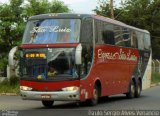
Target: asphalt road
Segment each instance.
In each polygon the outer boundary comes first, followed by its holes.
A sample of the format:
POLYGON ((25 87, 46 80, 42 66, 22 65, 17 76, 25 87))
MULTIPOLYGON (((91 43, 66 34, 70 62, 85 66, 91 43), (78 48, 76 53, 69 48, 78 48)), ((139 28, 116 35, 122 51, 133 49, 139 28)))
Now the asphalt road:
MULTIPOLYGON (((102 99, 97 106, 91 107, 87 106, 86 104, 82 104, 78 105, 77 103, 71 102, 63 102, 57 101, 52 108, 48 109, 42 106, 41 102, 39 101, 26 101, 22 100, 20 96, 0 96, 0 110, 2 110, 2 114, 1 112, 0 115, 5 116, 5 113, 14 113, 19 112, 17 113, 21 116, 33 115, 38 114, 38 116, 44 114, 46 116, 50 116, 48 115, 55 116, 62 116, 60 115, 66 116, 64 115, 71 116, 82 116, 97 115, 101 116, 102 115, 110 115, 103 112, 105 111, 109 112, 107 111, 113 110, 117 112, 117 115, 119 110, 121 111, 124 110, 128 111, 133 110, 160 110, 160 86, 156 86, 146 90, 142 91, 142 94, 140 98, 130 99, 126 99, 125 95, 121 95, 111 96, 107 99, 102 99), (15 112, 6 112, 8 111, 17 111, 15 112)), ((156 115, 160 115, 160 112, 156 112, 156 115)), ((132 116, 134 112, 131 112, 132 116)))

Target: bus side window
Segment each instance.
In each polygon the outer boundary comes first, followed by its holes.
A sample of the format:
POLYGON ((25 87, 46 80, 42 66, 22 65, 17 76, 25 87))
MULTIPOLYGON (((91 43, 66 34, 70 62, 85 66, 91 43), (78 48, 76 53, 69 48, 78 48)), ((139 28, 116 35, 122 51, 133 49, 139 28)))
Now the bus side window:
POLYGON ((123 32, 122 27, 118 26, 115 25, 114 28, 115 38, 114 36, 115 40, 115 45, 120 46, 125 46, 125 43, 123 39, 123 32))
POLYGON ((122 27, 114 25, 116 26, 114 26, 115 30, 114 29, 115 33, 115 43, 117 46, 130 47, 131 47, 131 41, 130 34, 130 30, 127 28, 122 27))
POLYGON ((131 33, 131 47, 136 48, 138 47, 137 38, 137 36, 135 32, 133 30, 131 33))
POLYGON ((150 38, 149 34, 144 34, 144 47, 147 51, 148 50, 151 48, 150 38))
POLYGON ((123 41, 125 44, 124 43, 125 47, 131 47, 131 39, 130 35, 131 37, 130 30, 127 28, 123 28, 123 29, 122 33, 123 31, 122 39, 123 37, 123 41))
POLYGON ((102 38, 105 44, 109 44, 114 45, 115 44, 114 37, 114 32, 110 30, 104 30, 102 33, 103 38, 102 38))
POLYGON ((92 44, 93 40, 93 30, 92 26, 93 20, 90 18, 85 18, 87 19, 83 19, 82 26, 83 27, 81 31, 81 36, 82 34, 81 39, 81 43, 87 43, 92 44))
POLYGON ((95 42, 98 43, 102 44, 103 43, 102 38, 102 34, 104 23, 100 21, 96 20, 95 21, 95 35, 96 39, 95 37, 95 42))
POLYGON ((81 74, 82 78, 86 76, 84 75, 87 75, 88 74, 91 67, 92 60, 93 56, 93 19, 89 18, 86 18, 82 20, 82 28, 81 35, 82 51, 82 61, 81 70, 81 74))
POLYGON ((136 31, 138 43, 138 47, 140 50, 144 50, 144 43, 143 39, 144 37, 144 33, 143 33, 136 31))

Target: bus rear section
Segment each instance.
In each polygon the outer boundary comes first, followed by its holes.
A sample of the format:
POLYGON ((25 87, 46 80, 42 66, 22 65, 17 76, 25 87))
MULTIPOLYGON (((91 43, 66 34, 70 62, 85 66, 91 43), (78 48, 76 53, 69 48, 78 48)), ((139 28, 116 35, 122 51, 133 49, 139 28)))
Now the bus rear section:
MULTIPOLYGON (((86 77, 82 77, 81 82, 81 100, 87 100, 90 105, 94 105, 98 103, 98 98, 108 96, 119 94, 125 94, 129 98, 136 98, 140 97, 143 85, 143 80, 147 78, 147 79, 151 79, 151 65, 152 55, 151 50, 150 35, 148 31, 140 29, 130 26, 118 21, 103 17, 94 15, 93 17, 93 32, 92 30, 93 36, 93 53, 92 57, 91 70, 87 73, 86 77)), ((85 38, 86 36, 82 36, 85 38)), ((83 54, 83 47, 82 52, 83 54)))

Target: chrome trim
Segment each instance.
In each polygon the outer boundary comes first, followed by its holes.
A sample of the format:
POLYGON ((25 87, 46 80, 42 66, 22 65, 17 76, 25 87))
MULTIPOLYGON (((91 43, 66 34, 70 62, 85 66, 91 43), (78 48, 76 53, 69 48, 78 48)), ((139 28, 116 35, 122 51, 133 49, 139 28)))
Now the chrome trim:
POLYGON ((23 100, 49 100, 62 101, 75 101, 80 100, 80 92, 78 91, 60 91, 56 92, 58 91, 48 92, 32 91, 22 91, 21 89, 20 94, 21 92, 21 96, 23 100), (43 95, 48 95, 52 96, 48 99, 43 99, 42 96, 43 95))

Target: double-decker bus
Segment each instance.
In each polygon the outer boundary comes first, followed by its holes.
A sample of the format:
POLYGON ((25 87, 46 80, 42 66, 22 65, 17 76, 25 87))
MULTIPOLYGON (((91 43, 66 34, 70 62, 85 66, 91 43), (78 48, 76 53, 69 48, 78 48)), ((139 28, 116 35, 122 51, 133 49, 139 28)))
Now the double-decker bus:
POLYGON ((150 76, 151 72, 150 68, 151 64, 151 51, 150 34, 148 31, 136 28, 115 20, 96 15, 82 14, 65 14, 62 13, 58 14, 44 14, 30 17, 25 30, 22 43, 20 46, 20 91, 21 95, 24 100, 40 100, 45 107, 51 107, 55 101, 85 101, 91 105, 96 105, 100 97, 118 94, 125 94, 129 98, 139 97, 142 89, 142 79, 146 76, 150 76))

